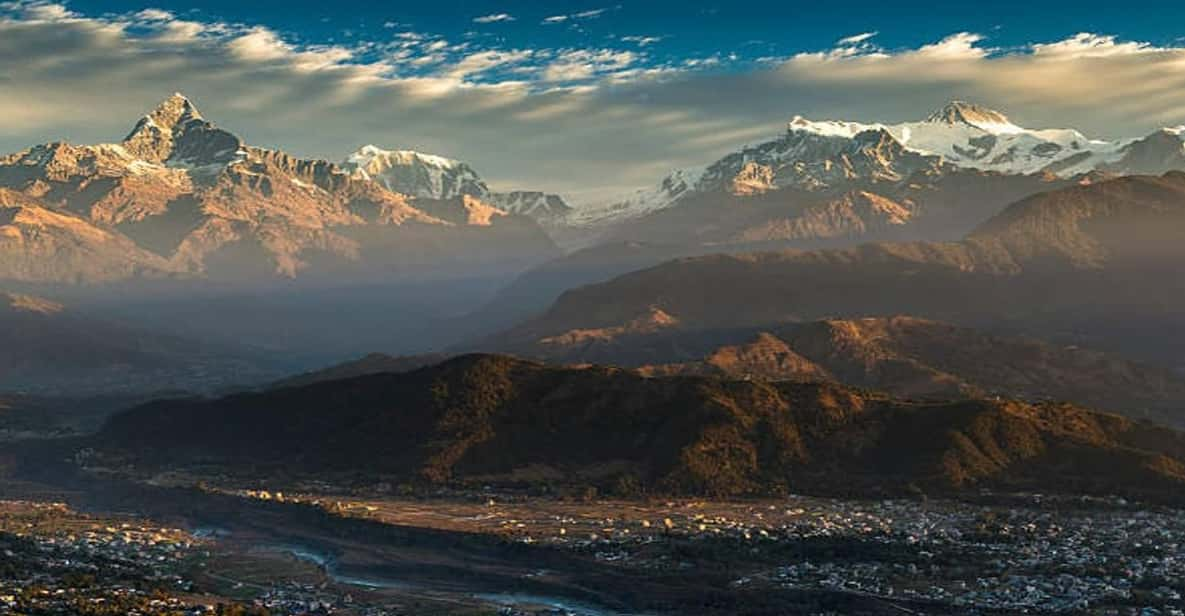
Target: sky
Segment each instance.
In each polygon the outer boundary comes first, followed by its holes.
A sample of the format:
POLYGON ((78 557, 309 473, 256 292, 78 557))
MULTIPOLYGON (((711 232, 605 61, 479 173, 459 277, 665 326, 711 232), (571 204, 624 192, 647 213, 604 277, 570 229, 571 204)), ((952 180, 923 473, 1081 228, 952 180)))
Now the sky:
POLYGON ((52 140, 88 143, 119 140, 141 115, 174 91, 184 92, 213 121, 259 146, 282 148, 296 154, 339 161, 365 143, 392 149, 414 149, 467 160, 497 189, 534 189, 561 193, 577 204, 606 201, 653 184, 674 168, 705 164, 740 145, 775 137, 792 116, 884 122, 920 119, 949 100, 963 99, 994 107, 1030 128, 1071 126, 1097 137, 1141 136, 1157 127, 1185 124, 1185 3, 1159 2, 840 2, 586 1, 274 2, 84 1, 64 3, 0 0, 0 151, 9 152, 52 140))

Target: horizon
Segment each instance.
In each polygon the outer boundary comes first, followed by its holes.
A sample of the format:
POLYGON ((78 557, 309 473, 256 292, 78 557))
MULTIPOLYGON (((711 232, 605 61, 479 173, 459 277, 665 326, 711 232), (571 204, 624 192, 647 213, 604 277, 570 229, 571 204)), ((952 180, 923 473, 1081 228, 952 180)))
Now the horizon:
POLYGON ((412 150, 468 162, 494 187, 559 192, 575 204, 602 202, 651 186, 672 170, 703 165, 745 144, 775 138, 792 116, 886 124, 921 119, 950 100, 962 99, 1002 111, 1016 124, 1030 128, 1077 128, 1093 139, 1133 138, 1185 121, 1185 76, 1173 68, 1185 63, 1181 37, 1164 28, 1179 7, 1166 7, 1164 19, 1152 20, 1112 8, 1069 13, 1046 5, 1042 19, 1012 12, 1008 4, 982 15, 924 10, 921 5, 852 8, 863 20, 800 19, 795 6, 759 6, 766 19, 745 21, 747 12, 702 2, 689 5, 674 19, 655 6, 562 4, 543 9, 514 3, 462 3, 454 7, 417 7, 403 15, 374 7, 348 18, 225 3, 198 8, 180 2, 56 3, 20 1, 0 5, 0 33, 11 41, 0 54, 33 48, 35 55, 5 60, 0 93, 0 151, 14 152, 38 143, 61 140, 77 144, 113 141, 131 121, 173 90, 185 92, 212 120, 253 144, 336 162, 366 143, 390 150, 412 150), (86 101, 73 96, 79 87, 121 79, 120 89, 90 88, 86 101))
POLYGON ((453 0, 412 4, 153 0, 0 0, 0 613, 186 616, 784 616, 788 614, 1185 614, 1185 35, 1185 3, 882 3, 453 0))

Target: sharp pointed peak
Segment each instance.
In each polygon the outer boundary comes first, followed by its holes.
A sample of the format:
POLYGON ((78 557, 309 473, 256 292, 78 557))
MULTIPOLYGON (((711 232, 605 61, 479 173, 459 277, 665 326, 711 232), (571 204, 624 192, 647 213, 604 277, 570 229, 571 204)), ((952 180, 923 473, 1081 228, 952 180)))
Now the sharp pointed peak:
POLYGON ((166 119, 171 119, 175 122, 187 119, 202 119, 202 115, 192 101, 186 96, 180 92, 174 92, 155 107, 148 117, 166 119))
POLYGON ((961 100, 952 100, 928 116, 925 121, 931 123, 952 124, 965 124, 981 128, 994 127, 1009 127, 1013 126, 1006 115, 993 109, 974 103, 961 100))
POLYGON ((224 163, 237 157, 243 146, 242 140, 227 131, 218 128, 204 118, 190 99, 179 91, 166 98, 151 111, 140 119, 121 144, 132 155, 147 161, 162 162, 171 159, 191 161, 199 161, 204 164, 224 163))
POLYGON ((125 144, 147 133, 159 132, 172 133, 180 126, 192 121, 204 121, 203 116, 189 98, 179 92, 175 92, 159 103, 154 109, 144 116, 140 120, 124 140, 125 144))
POLYGON ((930 115, 933 116, 963 113, 970 113, 997 114, 1003 116, 1000 112, 976 103, 959 99, 952 99, 930 115))

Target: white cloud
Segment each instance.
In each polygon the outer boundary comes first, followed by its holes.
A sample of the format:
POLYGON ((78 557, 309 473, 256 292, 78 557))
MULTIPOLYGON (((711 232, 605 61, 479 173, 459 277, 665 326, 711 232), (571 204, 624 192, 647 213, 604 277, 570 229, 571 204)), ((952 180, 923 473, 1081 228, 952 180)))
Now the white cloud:
POLYGON ((541 23, 548 24, 556 24, 575 20, 590 19, 599 17, 608 10, 604 8, 589 10, 576 13, 555 15, 544 18, 541 23))
POLYGON ((624 36, 619 40, 636 44, 640 47, 645 47, 662 41, 665 37, 653 36, 624 36))
POLYGON ((448 70, 449 76, 459 80, 468 76, 482 73, 493 69, 517 64, 532 57, 534 52, 527 50, 504 51, 487 51, 477 52, 466 56, 448 70))
POLYGON ((974 59, 986 56, 990 51, 979 47, 976 44, 984 40, 983 35, 967 32, 961 32, 947 37, 936 43, 923 46, 915 53, 936 59, 947 60, 974 59))
POLYGON ((542 72, 542 80, 550 82, 565 82, 587 80, 606 73, 612 74, 627 68, 638 60, 638 55, 632 52, 603 49, 599 50, 572 50, 561 53, 542 72))
POLYGON ((135 15, 136 17, 145 21, 165 21, 172 20, 176 17, 173 13, 160 9, 150 8, 139 11, 135 15))
POLYGON ((1163 51, 1163 49, 1141 42, 1130 42, 1122 43, 1118 42, 1115 36, 1094 34, 1083 32, 1062 41, 1044 44, 1037 44, 1033 46, 1033 54, 1045 58, 1053 58, 1070 59, 1086 57, 1098 57, 1127 55, 1141 53, 1163 51))
POLYGON ((210 26, 199 22, 180 20, 173 20, 163 23, 157 38, 162 42, 170 42, 177 43, 193 41, 209 30, 210 26))
POLYGON ((59 21, 75 18, 75 14, 64 5, 52 2, 28 1, 7 2, 2 8, 18 12, 25 20, 34 22, 59 21))
POLYGON ((509 22, 515 21, 517 19, 508 13, 496 13, 477 17, 472 20, 475 23, 479 23, 486 24, 490 23, 509 22))
POLYGON ((876 36, 879 32, 873 31, 871 32, 866 32, 842 38, 837 41, 837 45, 842 46, 850 46, 859 44, 867 41, 876 36))
POLYGON ((292 52, 292 48, 280 38, 278 34, 271 30, 263 27, 257 27, 244 34, 228 42, 227 47, 232 54, 243 60, 252 61, 267 61, 285 58, 292 52))
POLYGON ((1166 47, 1091 33, 1006 50, 988 47, 982 36, 964 32, 913 48, 885 50, 864 39, 778 61, 719 71, 734 60, 725 52, 657 63, 641 49, 500 49, 483 47, 478 40, 454 43, 429 33, 387 31, 388 39, 341 46, 303 46, 268 28, 140 14, 98 17, 72 14, 58 4, 0 3, 0 153, 59 138, 86 144, 117 139, 153 104, 176 89, 187 93, 211 118, 257 145, 282 147, 296 154, 338 159, 364 142, 450 153, 470 161, 500 189, 499 178, 516 178, 520 186, 596 198, 650 184, 664 169, 705 163, 741 143, 777 134, 792 115, 891 122, 918 118, 953 97, 1001 108, 1019 123, 1035 127, 1073 126, 1097 136, 1139 136, 1157 126, 1185 124, 1185 47, 1166 47))

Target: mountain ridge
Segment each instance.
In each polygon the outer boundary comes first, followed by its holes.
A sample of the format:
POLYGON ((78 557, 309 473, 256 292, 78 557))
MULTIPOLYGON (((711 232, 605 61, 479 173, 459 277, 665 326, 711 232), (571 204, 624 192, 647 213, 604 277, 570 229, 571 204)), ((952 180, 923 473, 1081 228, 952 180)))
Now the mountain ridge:
POLYGON ((850 189, 852 179, 866 183, 905 181, 920 174, 939 175, 958 170, 990 171, 1008 175, 1050 175, 1068 179, 1085 176, 1094 170, 1115 174, 1159 173, 1185 167, 1185 132, 1173 128, 1157 130, 1145 138, 1114 141, 1091 140, 1075 129, 1028 129, 1012 124, 1004 113, 962 101, 952 101, 920 121, 888 124, 833 121, 814 121, 795 115, 781 137, 742 148, 702 168, 676 170, 653 188, 607 206, 575 212, 571 223, 591 227, 611 226, 670 208, 690 196, 725 189, 754 164, 764 168, 767 188, 792 186, 813 191, 850 189))
MULTIPOLYGON (((144 259, 168 273, 204 277, 242 276, 294 278, 308 276, 327 268, 339 276, 351 268, 361 276, 411 257, 402 267, 416 267, 416 259, 456 259, 467 250, 444 250, 445 236, 455 235, 449 228, 476 226, 488 228, 482 241, 457 240, 479 261, 488 261, 491 252, 512 263, 544 259, 557 253, 553 242, 527 217, 508 215, 492 225, 488 216, 440 218, 415 207, 415 199, 389 190, 368 178, 326 161, 300 158, 282 151, 256 147, 208 121, 188 98, 175 93, 140 119, 122 143, 81 146, 56 142, 0 157, 0 186, 38 200, 39 205, 87 221, 91 227, 76 227, 94 236, 93 226, 124 247, 114 247, 109 253, 125 252, 134 263, 138 255, 128 244, 154 252, 159 259, 144 259)), ((74 263, 76 280, 101 281, 135 278, 135 267, 126 263, 121 271, 86 271, 86 263, 74 263)), ((77 238, 65 236, 45 250, 69 253, 77 238)), ((12 243, 13 259, 21 259, 20 246, 12 243)), ((39 281, 36 271, 16 279, 39 281)), ((49 281, 68 282, 71 275, 49 277, 49 281)))
POLYGON ((978 401, 924 405, 905 403, 830 384, 760 383, 697 377, 650 379, 608 368, 563 369, 498 356, 470 355, 411 372, 374 375, 207 401, 159 401, 112 417, 94 440, 98 463, 140 470, 249 463, 257 470, 282 467, 286 473, 359 473, 433 485, 523 485, 523 476, 546 477, 544 484, 594 484, 610 492, 729 496, 805 492, 874 496, 914 489, 954 492, 985 487, 1063 492, 1136 494, 1163 500, 1178 499, 1184 476, 1185 437, 1177 432, 1065 405, 1031 405, 1009 401, 978 401))
POLYGON ((466 196, 480 200, 508 213, 527 215, 543 225, 557 225, 573 210, 561 196, 540 191, 518 190, 503 192, 494 192, 470 165, 461 161, 411 150, 385 150, 372 144, 364 146, 346 158, 344 167, 363 177, 376 180, 390 190, 418 198, 433 200, 448 200, 466 196))
MULTIPOLYGON (((485 348, 518 351, 565 332, 620 327, 657 308, 673 316, 687 330, 750 327, 824 318, 906 314, 971 326, 990 321, 1015 322, 1036 331, 1065 327, 1070 323, 1059 311, 1079 319, 1115 320, 1120 314, 1137 322, 1173 324, 1173 312, 1182 307, 1180 259, 1185 240, 1185 172, 1172 172, 1159 177, 1131 176, 1036 195, 1018 202, 960 242, 871 243, 852 248, 725 254, 677 259, 600 283, 566 291, 542 314, 482 343, 485 348)), ((1095 346, 1124 345, 1122 331, 1113 326, 1099 330, 1095 346)), ((1150 334, 1144 349, 1171 354, 1174 337, 1150 334)))

